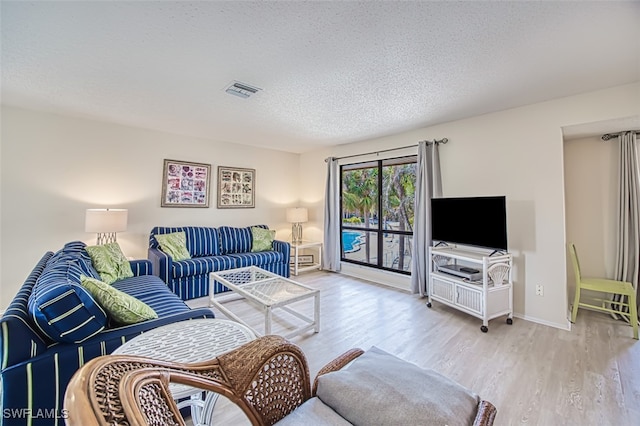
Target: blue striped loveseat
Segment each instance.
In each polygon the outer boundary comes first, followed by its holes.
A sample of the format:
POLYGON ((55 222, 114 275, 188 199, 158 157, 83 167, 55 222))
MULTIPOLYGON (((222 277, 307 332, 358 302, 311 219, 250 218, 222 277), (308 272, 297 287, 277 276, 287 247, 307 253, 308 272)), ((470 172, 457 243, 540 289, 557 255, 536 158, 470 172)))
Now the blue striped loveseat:
MULTIPOLYGON (((141 300, 155 310, 159 318, 125 326, 110 325, 106 313, 101 327, 96 321, 102 321, 102 308, 93 305, 77 282, 81 270, 88 265, 78 266, 89 257, 76 255, 83 250, 84 244, 80 242, 67 243, 58 253, 47 252, 36 265, 0 320, 1 389, 0 425, 64 425, 63 398, 68 382, 77 369, 89 360, 101 355, 109 354, 123 343, 148 330, 171 323, 198 318, 214 318, 212 311, 204 308, 191 310, 187 305, 168 289, 165 283, 151 273, 151 263, 147 260, 130 261, 134 276, 112 283, 114 287, 141 300), (71 304, 77 296, 86 298, 66 313, 56 313, 57 319, 46 324, 35 318, 38 314, 33 306, 33 297, 44 293, 39 286, 52 284, 51 273, 58 274, 63 291, 57 293, 41 309, 53 308, 68 298, 71 304), (55 331, 46 327, 56 325, 60 327, 66 322, 70 332, 60 334, 57 340, 51 337, 55 331), (83 311, 89 308, 93 309, 93 315, 83 311)), ((57 291, 50 288, 45 291, 57 291)))
MULTIPOLYGON (((256 266, 288 278, 290 274, 290 243, 274 239, 271 251, 251 252, 252 244, 251 227, 242 228, 223 226, 217 228, 186 226, 184 227, 154 227, 150 232, 148 257, 153 265, 154 271, 182 301, 207 296, 209 292, 209 273, 243 267, 256 266), (185 232, 187 246, 191 259, 175 261, 160 249, 154 235, 185 232)), ((215 294, 229 290, 216 281, 214 288, 215 294)), ((254 225, 259 228, 268 229, 267 225, 254 225)))

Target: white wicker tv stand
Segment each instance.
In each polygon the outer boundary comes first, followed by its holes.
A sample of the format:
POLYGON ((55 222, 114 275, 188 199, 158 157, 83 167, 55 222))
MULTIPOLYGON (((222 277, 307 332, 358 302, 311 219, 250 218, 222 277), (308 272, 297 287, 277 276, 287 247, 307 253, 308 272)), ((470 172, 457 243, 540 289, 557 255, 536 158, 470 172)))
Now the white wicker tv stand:
POLYGON ((482 319, 481 331, 488 332, 488 321, 503 315, 507 315, 507 323, 512 325, 513 308, 512 254, 497 254, 492 256, 488 254, 449 246, 429 247, 430 270, 429 291, 427 306, 431 309, 433 300, 443 303, 481 319, 482 319), (472 282, 454 274, 442 272, 438 270, 438 264, 457 264, 477 270, 481 275, 481 280, 472 282), (503 281, 497 284, 492 281, 491 276, 497 281, 503 281))

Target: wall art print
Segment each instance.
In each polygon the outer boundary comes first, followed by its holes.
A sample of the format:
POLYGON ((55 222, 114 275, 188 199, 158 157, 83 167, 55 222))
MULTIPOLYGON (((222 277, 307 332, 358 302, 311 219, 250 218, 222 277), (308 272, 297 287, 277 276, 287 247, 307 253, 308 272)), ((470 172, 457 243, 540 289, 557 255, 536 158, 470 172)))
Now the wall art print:
POLYGON ((196 207, 209 208, 209 203, 211 165, 207 164, 165 159, 164 164, 161 207, 196 207))
POLYGON ((255 208, 255 169, 238 168, 218 166, 218 187, 217 208, 255 208))

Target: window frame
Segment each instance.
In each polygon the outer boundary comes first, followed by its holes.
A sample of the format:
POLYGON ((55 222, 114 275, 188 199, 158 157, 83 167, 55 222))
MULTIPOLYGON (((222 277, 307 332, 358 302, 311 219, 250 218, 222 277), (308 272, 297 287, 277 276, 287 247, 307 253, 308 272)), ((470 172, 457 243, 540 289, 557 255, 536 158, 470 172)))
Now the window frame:
POLYGON ((385 166, 389 166, 405 164, 417 164, 417 155, 409 155, 407 156, 395 157, 365 161, 357 163, 352 163, 340 165, 340 179, 339 183, 340 193, 339 205, 340 229, 340 256, 341 262, 343 262, 380 270, 406 275, 411 275, 410 270, 408 271, 383 266, 384 260, 384 240, 385 234, 396 235, 402 235, 406 237, 413 238, 413 229, 404 231, 389 229, 383 229, 384 222, 383 209, 383 175, 382 171, 385 166), (378 218, 375 229, 371 227, 371 223, 365 223, 364 226, 351 226, 343 221, 344 214, 343 209, 343 176, 345 171, 369 168, 374 166, 378 169, 377 184, 377 208, 375 214, 378 218), (350 259, 345 257, 343 237, 343 231, 370 232, 374 233, 377 243, 377 260, 376 264, 350 259))

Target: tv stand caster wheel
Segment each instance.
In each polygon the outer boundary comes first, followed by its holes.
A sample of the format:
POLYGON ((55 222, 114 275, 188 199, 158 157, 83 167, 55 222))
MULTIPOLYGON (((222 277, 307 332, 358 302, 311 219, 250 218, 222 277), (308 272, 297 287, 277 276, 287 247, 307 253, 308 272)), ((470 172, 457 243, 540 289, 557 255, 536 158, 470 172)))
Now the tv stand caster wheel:
POLYGON ((430 308, 432 307, 432 303, 431 302, 427 302, 426 305, 429 309, 430 308))
POLYGON ((511 318, 507 318, 506 322, 507 324, 512 325, 513 323, 513 319, 511 318))
POLYGON ((482 327, 481 325, 481 330, 483 333, 487 333, 488 331, 488 327, 483 325, 482 327))

